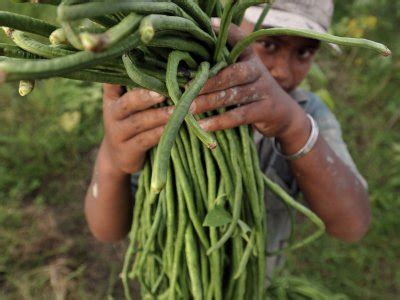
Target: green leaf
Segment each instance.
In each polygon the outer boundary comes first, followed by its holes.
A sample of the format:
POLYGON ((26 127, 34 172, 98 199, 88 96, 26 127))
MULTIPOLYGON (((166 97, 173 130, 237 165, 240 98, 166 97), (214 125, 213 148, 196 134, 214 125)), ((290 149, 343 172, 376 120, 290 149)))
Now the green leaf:
POLYGON ((218 227, 223 226, 230 223, 232 221, 232 217, 230 213, 228 212, 223 208, 219 206, 213 206, 215 207, 211 209, 206 216, 204 220, 203 226, 214 227, 218 227))

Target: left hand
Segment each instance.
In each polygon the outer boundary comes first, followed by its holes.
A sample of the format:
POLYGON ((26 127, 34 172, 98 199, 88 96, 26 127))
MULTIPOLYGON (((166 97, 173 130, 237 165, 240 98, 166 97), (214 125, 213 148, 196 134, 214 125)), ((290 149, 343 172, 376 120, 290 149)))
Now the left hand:
MULTIPOLYGON (((307 118, 305 114, 298 104, 284 91, 274 79, 253 50, 249 47, 243 53, 240 58, 239 62, 229 66, 220 72, 214 77, 208 80, 200 95, 193 103, 191 107, 191 112, 195 114, 213 110, 220 108, 241 105, 231 109, 220 115, 202 119, 199 123, 206 131, 214 131, 232 128, 247 124, 252 124, 262 135, 270 137, 284 137, 292 128, 300 125, 304 132, 304 123, 300 122, 307 122, 307 118)), ((230 26, 228 42, 233 45, 244 37, 244 33, 236 26, 230 26)))

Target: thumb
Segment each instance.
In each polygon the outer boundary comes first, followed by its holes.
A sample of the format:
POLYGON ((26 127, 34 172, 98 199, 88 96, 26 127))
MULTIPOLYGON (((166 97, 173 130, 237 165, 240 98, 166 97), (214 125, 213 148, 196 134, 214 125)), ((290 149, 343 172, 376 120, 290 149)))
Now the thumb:
MULTIPOLYGON (((240 27, 232 23, 231 22, 228 32, 228 41, 229 45, 233 46, 238 42, 244 38, 246 36, 244 32, 242 31, 240 27)), ((215 32, 219 33, 221 24, 221 19, 217 18, 212 18, 211 21, 213 28, 215 32)))
MULTIPOLYGON (((229 27, 228 32, 228 38, 227 43, 232 47, 233 47, 240 41, 246 37, 246 33, 238 26, 232 23, 229 27)), ((240 60, 248 59, 249 58, 254 54, 251 48, 247 47, 241 54, 240 56, 240 60)), ((221 20, 217 18, 212 18, 211 20, 213 28, 216 33, 219 33, 221 24, 221 20)))
POLYGON ((103 100, 106 101, 114 101, 120 98, 121 95, 123 90, 122 91, 122 87, 120 85, 104 84, 103 85, 103 100))

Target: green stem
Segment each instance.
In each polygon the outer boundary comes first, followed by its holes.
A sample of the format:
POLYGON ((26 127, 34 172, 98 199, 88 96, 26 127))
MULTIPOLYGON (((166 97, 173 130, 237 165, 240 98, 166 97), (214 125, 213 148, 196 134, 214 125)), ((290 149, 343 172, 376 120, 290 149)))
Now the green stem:
POLYGON ((289 251, 295 250, 305 246, 318 238, 324 234, 325 230, 325 225, 321 219, 313 212, 307 208, 296 201, 289 195, 278 185, 270 180, 267 176, 264 175, 264 182, 269 189, 276 195, 280 197, 286 204, 292 207, 304 215, 312 222, 318 227, 317 231, 303 240, 296 243, 292 245, 279 250, 267 254, 271 255, 277 255, 289 251))
POLYGON ((254 27, 253 32, 258 31, 262 26, 262 24, 269 11, 271 8, 272 4, 265 4, 265 5, 261 14, 256 23, 254 27))

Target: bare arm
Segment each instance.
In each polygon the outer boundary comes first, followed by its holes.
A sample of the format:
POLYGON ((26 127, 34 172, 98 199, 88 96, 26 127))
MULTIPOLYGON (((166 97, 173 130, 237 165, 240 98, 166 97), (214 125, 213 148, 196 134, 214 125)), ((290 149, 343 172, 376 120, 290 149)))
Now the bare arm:
MULTIPOLYGON (((301 190, 313 211, 317 213, 324 221, 328 232, 332 235, 345 241, 351 242, 358 241, 366 232, 370 223, 370 210, 367 191, 352 170, 345 164, 341 160, 328 145, 321 135, 317 141, 313 149, 305 156, 295 161, 291 162, 292 171, 301 190)), ((300 149, 306 142, 310 134, 310 123, 305 114, 299 112, 293 123, 292 127, 279 139, 284 153, 294 153, 300 149)))
POLYGON ((92 232, 96 238, 104 242, 109 242, 121 239, 126 235, 130 227, 132 206, 132 196, 130 186, 130 175, 118 171, 112 164, 108 158, 107 149, 103 140, 96 161, 92 177, 92 180, 87 192, 85 200, 85 212, 88 224, 92 232))
POLYGON ((143 89, 137 89, 121 96, 121 86, 104 85, 103 108, 103 118, 105 130, 105 135, 96 160, 91 183, 88 189, 85 200, 85 213, 87 221, 92 232, 97 239, 104 242, 112 242, 124 238, 130 229, 132 218, 133 197, 130 186, 130 174, 137 172, 142 168, 147 150, 151 148, 157 144, 171 112, 171 108, 152 108, 155 104, 163 102, 165 99, 159 95, 143 89))

